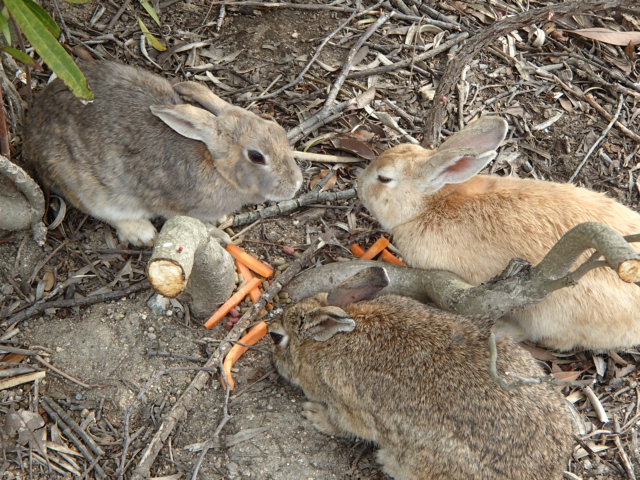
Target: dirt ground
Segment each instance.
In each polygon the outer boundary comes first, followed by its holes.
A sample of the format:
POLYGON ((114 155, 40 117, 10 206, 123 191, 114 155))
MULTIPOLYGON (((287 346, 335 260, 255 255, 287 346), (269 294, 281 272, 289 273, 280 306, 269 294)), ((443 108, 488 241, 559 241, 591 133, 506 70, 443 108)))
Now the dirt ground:
MULTIPOLYGON (((111 227, 70 208, 62 225, 50 231, 45 247, 38 247, 26 232, 13 232, 0 239, 0 346, 24 350, 21 365, 46 370, 45 379, 0 391, 0 412, 5 416, 28 408, 44 416, 49 437, 55 436, 55 422, 39 405, 43 399, 52 399, 105 450, 96 460, 107 478, 118 478, 121 461, 128 479, 140 459, 140 454, 198 370, 226 334, 224 323, 209 331, 189 313, 186 301, 175 301, 165 313, 155 313, 146 305, 153 292, 148 288, 114 300, 91 305, 48 309, 9 327, 13 316, 34 303, 120 291, 143 280, 150 251, 119 244, 111 227)), ((161 26, 157 26, 138 2, 131 2, 119 13, 120 2, 98 0, 87 4, 44 2, 62 28, 67 46, 144 67, 172 78, 196 78, 232 102, 276 119, 289 131, 320 109, 353 44, 379 16, 379 11, 353 19, 334 36, 302 79, 273 98, 250 104, 250 98, 273 91, 294 79, 316 52, 322 41, 350 17, 351 12, 283 7, 228 6, 219 32, 216 26, 221 7, 202 0, 151 2, 160 14, 161 26), (206 42, 174 53, 158 53, 148 44, 142 53, 137 16, 171 48, 194 42, 206 42)), ((512 131, 489 171, 498 174, 568 181, 609 122, 582 98, 564 90, 560 84, 524 68, 525 61, 544 67, 580 92, 591 92, 610 116, 622 100, 620 121, 633 132, 639 132, 640 117, 637 61, 619 48, 575 36, 547 34, 544 45, 532 45, 533 27, 491 42, 470 64, 461 88, 449 103, 445 137, 480 112, 500 114, 509 120, 512 131), (591 61, 585 76, 574 61, 585 57, 591 61)), ((317 432, 301 415, 302 393, 279 378, 271 366, 268 339, 237 362, 237 387, 228 400, 229 421, 213 436, 222 419, 225 396, 216 376, 190 406, 186 421, 178 425, 153 464, 150 477, 170 479, 197 478, 278 480, 385 479, 376 464, 373 447, 354 440, 333 438, 317 432), (201 445, 208 440, 211 448, 201 457, 201 445)), ((377 98, 364 108, 354 108, 294 143, 295 149, 342 155, 361 155, 359 162, 334 164, 302 161, 305 192, 324 169, 334 169, 336 183, 326 189, 343 190, 353 187, 355 175, 371 156, 412 136, 421 141, 426 114, 432 104, 420 92, 438 84, 452 48, 434 57, 385 74, 348 79, 339 91, 339 102, 375 86, 377 98), (386 119, 392 116, 402 132, 386 119)), ((640 352, 554 354, 536 349, 536 355, 553 369, 581 373, 581 378, 597 378, 594 389, 612 420, 604 425, 578 387, 563 389, 582 422, 567 479, 630 479, 640 466, 637 435, 640 397, 636 365, 640 352)), ((242 240, 242 246, 282 271, 293 259, 286 246, 300 252, 321 234, 330 241, 313 261, 324 263, 352 257, 347 247, 355 241, 367 246, 384 232, 355 199, 306 207, 295 212, 227 231, 242 240)), ((371 37, 352 73, 412 57, 462 32, 476 33, 504 16, 522 13, 521 2, 435 2, 430 5, 460 30, 394 16, 371 37), (409 30, 422 26, 414 37, 409 30)), ((615 126, 572 182, 606 193, 637 210, 640 196, 637 178, 639 144, 615 126)), ((50 467, 5 429, 0 479, 100 478, 83 456, 50 450, 50 467)), ((636 10, 596 20, 590 16, 554 18, 556 29, 619 25, 628 30, 640 30, 636 10)), ((20 129, 11 128, 12 156, 20 164, 20 129)), ((51 74, 45 69, 32 72, 32 88, 38 91, 51 74)), ((78 448, 65 433, 57 442, 77 452, 78 448)), ((52 198, 47 221, 55 218, 58 201, 52 198)), ((402 13, 401 2, 392 2, 384 10, 402 13)), ((27 86, 14 81, 28 106, 27 86)), ((551 32, 550 21, 537 24, 551 32)), ((413 9, 421 2, 406 2, 413 9)), ((531 2, 530 9, 545 3, 531 2)))

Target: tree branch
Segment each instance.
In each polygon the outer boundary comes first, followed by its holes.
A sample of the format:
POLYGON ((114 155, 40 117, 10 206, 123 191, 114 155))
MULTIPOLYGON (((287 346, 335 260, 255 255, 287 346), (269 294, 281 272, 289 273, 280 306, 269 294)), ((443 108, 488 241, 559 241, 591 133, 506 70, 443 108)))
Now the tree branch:
MULTIPOLYGON (((391 282, 380 294, 398 294, 411 297, 423 302, 431 301, 441 308, 463 314, 482 315, 499 318, 514 310, 537 303, 553 291, 575 284, 585 272, 578 266, 575 271, 569 271, 573 264, 586 251, 594 247, 605 258, 608 266, 614 270, 623 281, 637 283, 640 279, 640 254, 619 234, 608 226, 593 222, 586 222, 575 227, 564 235, 537 266, 532 268, 526 260, 514 259, 500 275, 478 286, 471 285, 453 273, 441 270, 426 270, 383 264, 391 282)), ((381 266, 381 262, 356 260, 329 264, 306 271, 294 279, 286 289, 292 299, 296 301, 323 291, 328 291, 359 271, 370 266, 381 266)))

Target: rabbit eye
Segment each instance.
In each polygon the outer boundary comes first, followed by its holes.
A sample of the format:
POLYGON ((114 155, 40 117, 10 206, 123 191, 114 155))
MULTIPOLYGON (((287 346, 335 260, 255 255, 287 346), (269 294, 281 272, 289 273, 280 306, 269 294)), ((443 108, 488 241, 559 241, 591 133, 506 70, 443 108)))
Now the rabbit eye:
POLYGON ((386 184, 390 182, 391 182, 392 179, 388 177, 382 176, 384 175, 378 175, 378 177, 377 178, 380 183, 386 184))
POLYGON ((275 345, 277 345, 281 343, 284 337, 284 335, 276 332, 269 332, 269 334, 275 345))
POLYGON ((248 150, 247 154, 251 162, 252 162, 259 165, 266 165, 266 159, 262 153, 258 151, 254 150, 248 150))

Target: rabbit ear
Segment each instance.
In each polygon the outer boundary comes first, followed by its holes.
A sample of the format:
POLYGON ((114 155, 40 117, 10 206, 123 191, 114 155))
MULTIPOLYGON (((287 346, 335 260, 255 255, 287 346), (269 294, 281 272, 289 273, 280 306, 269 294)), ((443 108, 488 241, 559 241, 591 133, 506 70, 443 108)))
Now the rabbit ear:
POLYGON ((452 184, 465 182, 481 171, 498 154, 495 150, 506 136, 507 130, 507 122, 499 117, 482 117, 448 139, 436 149, 436 153, 429 158, 426 173, 419 182, 421 190, 427 193, 434 193, 446 184, 452 184))
POLYGON ((161 106, 153 105, 149 107, 151 112, 176 132, 188 138, 202 141, 208 145, 212 143, 212 136, 215 129, 216 117, 211 113, 203 109, 190 105, 184 104, 182 105, 169 105, 161 106))
POLYGON ((475 121, 470 123, 461 130, 451 136, 437 148, 438 152, 454 149, 473 149, 479 152, 483 152, 495 150, 499 146, 506 136, 508 125, 506 121, 499 117, 489 117, 482 117, 475 121))
POLYGON ((233 106, 210 91, 207 87, 198 83, 190 81, 186 81, 174 85, 174 90, 186 101, 197 103, 210 112, 218 115, 224 110, 233 106))
POLYGON ((389 284, 389 278, 383 267, 370 267, 362 270, 334 288, 327 296, 327 304, 335 306, 343 307, 357 301, 372 299, 384 288, 389 284))
POLYGON ((339 307, 327 306, 315 310, 310 312, 305 316, 304 323, 304 328, 308 337, 316 341, 326 341, 336 334, 342 332, 350 332, 355 329, 356 324, 354 320, 343 310, 339 307))

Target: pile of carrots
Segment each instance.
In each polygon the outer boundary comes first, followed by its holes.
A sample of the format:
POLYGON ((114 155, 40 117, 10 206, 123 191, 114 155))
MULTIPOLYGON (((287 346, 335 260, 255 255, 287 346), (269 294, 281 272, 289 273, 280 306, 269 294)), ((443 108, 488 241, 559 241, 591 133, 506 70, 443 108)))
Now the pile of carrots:
POLYGON ((368 249, 365 251, 359 244, 355 243, 351 245, 351 252, 357 257, 362 260, 369 260, 373 259, 380 254, 380 259, 389 263, 401 266, 406 266, 406 264, 390 252, 387 248, 390 244, 389 240, 385 237, 381 237, 368 249))
MULTIPOLYGON (((229 244, 225 248, 235 259, 237 269, 245 282, 205 323, 205 328, 212 328, 216 325, 234 309, 248 295, 254 303, 261 297, 260 287, 262 283, 262 279, 253 275, 255 273, 265 278, 271 277, 274 272, 273 268, 254 257, 237 245, 229 244)), ((248 350, 248 346, 254 345, 267 334, 267 325, 264 321, 260 321, 230 349, 223 362, 223 369, 231 391, 236 386, 232 377, 231 370, 236 361, 248 350)), ((388 250, 390 243, 388 239, 381 237, 366 251, 358 244, 351 245, 351 252, 360 259, 365 260, 373 259, 378 256, 382 260, 397 265, 405 266, 406 264, 399 259, 388 250)), ((225 388, 225 381, 223 377, 222 383, 225 388)))
MULTIPOLYGON (((237 245, 227 244, 226 249, 235 259, 237 269, 245 282, 205 323, 205 328, 212 328, 216 325, 234 309, 248 295, 254 303, 261 297, 260 287, 262 283, 262 279, 253 275, 253 271, 264 278, 270 278, 274 272, 273 268, 254 257, 237 245)), ((231 369, 235 363, 248 349, 245 345, 254 345, 267 334, 267 323, 261 321, 250 329, 248 333, 239 340, 240 343, 234 345, 227 354, 223 363, 223 369, 228 380, 230 389, 234 390, 235 384, 231 374, 231 369)))

